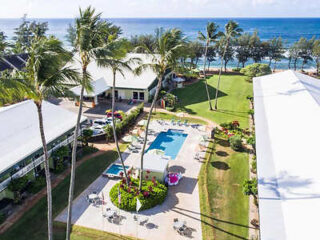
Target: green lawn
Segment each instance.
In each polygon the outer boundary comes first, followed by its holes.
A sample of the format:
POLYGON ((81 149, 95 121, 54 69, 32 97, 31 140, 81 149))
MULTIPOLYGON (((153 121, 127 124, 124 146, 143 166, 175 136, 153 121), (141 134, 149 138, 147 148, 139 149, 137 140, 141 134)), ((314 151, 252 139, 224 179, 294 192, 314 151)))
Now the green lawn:
MULTIPOLYGON (((174 90, 173 93, 178 97, 181 102, 181 104, 178 110, 186 111, 186 112, 207 118, 219 124, 223 122, 238 120, 240 123, 242 128, 248 128, 248 116, 249 104, 245 97, 248 95, 252 95, 252 84, 245 80, 245 77, 241 75, 222 75, 218 100, 218 111, 210 111, 207 99, 204 80, 198 82, 181 89, 174 90)), ((215 91, 218 77, 216 75, 208 79, 209 90, 213 106, 214 106, 215 91)))
POLYGON ((228 146, 228 142, 221 137, 218 137, 214 146, 215 149, 209 157, 209 161, 203 164, 199 175, 200 199, 202 218, 203 239, 216 239, 218 240, 243 239, 248 239, 248 212, 249 204, 248 197, 242 193, 242 182, 249 177, 248 154, 245 152, 235 152, 228 146))
MULTIPOLYGON (((30 210, 24 214, 22 218, 1 236, 1 240, 23 240, 27 239, 38 240, 42 240, 47 239, 47 219, 46 215, 47 207, 46 198, 43 198, 30 210)), ((75 196, 77 196, 89 186, 96 178, 100 176, 104 169, 112 162, 117 159, 117 155, 116 151, 109 151, 101 155, 90 159, 81 164, 76 170, 76 175, 75 196)), ((53 214, 55 218, 67 205, 69 182, 70 178, 66 177, 57 187, 53 189, 53 214)), ((79 234, 79 232, 84 232, 77 230, 72 235, 72 239, 96 239, 94 237, 89 238, 85 237, 89 234, 79 234)), ((55 229, 54 234, 54 239, 64 239, 64 231, 60 227, 55 229)), ((112 235, 106 238, 107 232, 104 239, 121 239, 112 235)), ((122 145, 122 149, 125 149, 126 145, 122 145)), ((97 239, 102 239, 99 235, 97 239)))

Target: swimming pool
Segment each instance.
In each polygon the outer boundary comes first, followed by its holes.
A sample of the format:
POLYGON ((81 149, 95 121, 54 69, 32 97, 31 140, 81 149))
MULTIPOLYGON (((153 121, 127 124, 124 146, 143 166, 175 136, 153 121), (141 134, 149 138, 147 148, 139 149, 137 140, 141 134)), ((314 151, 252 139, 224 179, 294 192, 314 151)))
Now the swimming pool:
POLYGON ((178 154, 188 134, 187 134, 180 130, 169 129, 167 132, 163 132, 159 133, 159 134, 150 146, 147 151, 154 149, 158 149, 163 150, 166 156, 170 156, 172 160, 174 160, 178 154))
MULTIPOLYGON (((120 172, 123 172, 123 168, 121 164, 113 164, 102 174, 107 176, 111 175, 116 176, 120 176, 120 172)), ((126 172, 129 168, 129 166, 125 166, 126 170, 126 172)))

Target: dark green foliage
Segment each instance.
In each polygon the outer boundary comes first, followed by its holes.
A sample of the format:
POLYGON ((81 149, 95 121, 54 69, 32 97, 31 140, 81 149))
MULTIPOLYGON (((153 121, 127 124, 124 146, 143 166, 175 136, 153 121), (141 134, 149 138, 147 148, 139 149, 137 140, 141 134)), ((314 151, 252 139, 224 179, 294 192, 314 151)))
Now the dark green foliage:
POLYGON ((37 178, 33 181, 30 184, 27 188, 27 190, 29 193, 33 193, 34 194, 38 192, 43 189, 46 185, 46 179, 43 177, 39 177, 37 178))
POLYGON ((272 74, 271 69, 267 64, 255 63, 250 65, 249 65, 244 68, 243 68, 239 71, 246 76, 247 76, 250 81, 253 77, 257 77, 269 74, 272 74))
POLYGON ((235 136, 232 136, 229 138, 230 146, 234 151, 238 151, 242 150, 242 141, 241 136, 237 135, 233 135, 235 136))
POLYGON ((257 161, 255 160, 253 160, 251 164, 251 172, 256 173, 257 171, 257 161))
POLYGON ((26 188, 29 181, 27 176, 22 176, 24 177, 16 178, 11 180, 8 186, 8 189, 14 193, 14 203, 18 204, 21 203, 22 200, 21 195, 22 191, 26 188))
POLYGON ((98 149, 92 146, 84 146, 82 149, 82 157, 96 152, 99 151, 98 149))
MULTIPOLYGON (((135 123, 137 119, 143 111, 144 107, 144 103, 141 103, 133 110, 127 115, 125 116, 124 117, 122 121, 116 124, 116 133, 118 137, 120 137, 130 129, 135 123)), ((105 134, 107 141, 109 141, 113 140, 113 135, 112 126, 109 125, 105 127, 105 134)))
POLYGON ((258 193, 257 183, 257 179, 255 178, 251 179, 253 180, 245 180, 243 184, 243 193, 246 195, 252 195, 256 197, 258 193))
POLYGON ((248 111, 249 116, 250 115, 254 115, 254 111, 255 110, 251 109, 249 110, 248 111))
POLYGON ((56 173, 61 173, 66 167, 64 163, 64 158, 69 156, 69 150, 68 146, 63 146, 53 152, 51 156, 54 161, 55 168, 54 169, 56 173))
POLYGON ((82 134, 81 139, 83 143, 87 146, 88 144, 89 139, 91 138, 93 134, 93 130, 89 129, 84 129, 82 132, 82 134))
POLYGON ((142 190, 139 194, 138 190, 139 184, 139 179, 132 179, 130 188, 127 185, 122 183, 122 181, 118 183, 113 186, 110 192, 110 198, 114 205, 124 210, 129 211, 136 211, 136 202, 137 202, 136 198, 138 197, 140 202, 141 202, 142 206, 140 210, 143 210, 151 208, 157 205, 162 204, 165 199, 167 195, 167 187, 155 180, 143 181, 142 190), (118 194, 119 188, 121 195, 121 202, 119 207, 118 200, 118 194))
POLYGON ((0 213, 0 224, 1 224, 5 221, 7 217, 5 213, 1 212, 0 213))

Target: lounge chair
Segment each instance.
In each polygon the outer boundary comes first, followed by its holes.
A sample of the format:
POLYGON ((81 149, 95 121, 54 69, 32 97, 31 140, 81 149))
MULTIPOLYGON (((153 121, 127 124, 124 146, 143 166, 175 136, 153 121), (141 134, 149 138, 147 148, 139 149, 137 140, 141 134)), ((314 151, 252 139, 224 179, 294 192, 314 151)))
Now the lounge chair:
POLYGON ((185 120, 183 124, 184 126, 188 127, 188 120, 185 120))
POLYGON ((129 151, 133 152, 134 153, 138 153, 139 152, 138 149, 137 149, 134 147, 130 145, 128 147, 129 151))

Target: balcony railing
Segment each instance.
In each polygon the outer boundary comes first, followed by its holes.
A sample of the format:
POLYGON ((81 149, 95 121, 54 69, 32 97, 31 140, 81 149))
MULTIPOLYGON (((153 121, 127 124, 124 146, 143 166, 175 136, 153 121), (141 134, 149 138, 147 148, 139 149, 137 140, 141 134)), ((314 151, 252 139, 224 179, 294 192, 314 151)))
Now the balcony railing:
MULTIPOLYGON (((0 183, 0 192, 6 188, 12 179, 21 177, 25 175, 33 169, 39 165, 44 162, 45 158, 43 154, 42 156, 41 156, 34 160, 29 164, 21 169, 10 177, 0 183)), ((74 135, 71 136, 53 147, 53 148, 48 151, 49 157, 51 154, 51 153, 59 148, 68 144, 72 142, 74 138, 74 135)))

